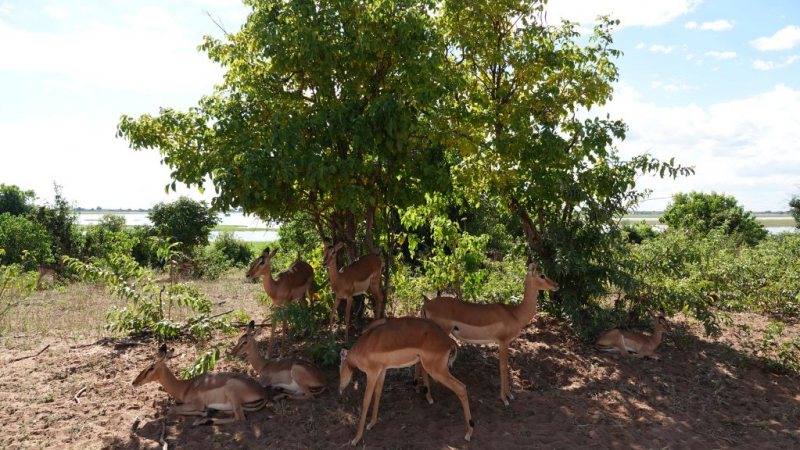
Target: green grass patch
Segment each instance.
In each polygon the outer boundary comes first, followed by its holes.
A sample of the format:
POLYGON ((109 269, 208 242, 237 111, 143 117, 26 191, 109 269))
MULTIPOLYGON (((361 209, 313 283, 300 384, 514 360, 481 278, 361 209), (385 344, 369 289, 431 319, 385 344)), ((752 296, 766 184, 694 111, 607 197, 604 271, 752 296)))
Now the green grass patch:
POLYGON ((240 231, 278 231, 278 227, 251 227, 244 225, 216 225, 211 231, 229 231, 233 232, 240 231))

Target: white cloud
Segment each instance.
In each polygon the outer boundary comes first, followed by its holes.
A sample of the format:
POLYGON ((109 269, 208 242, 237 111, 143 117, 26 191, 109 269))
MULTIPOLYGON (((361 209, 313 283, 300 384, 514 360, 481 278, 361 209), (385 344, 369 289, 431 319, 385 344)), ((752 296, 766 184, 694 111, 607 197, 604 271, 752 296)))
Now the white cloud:
POLYGON ((48 6, 43 8, 43 12, 52 18, 60 20, 65 19, 69 17, 68 13, 62 9, 54 6, 48 6))
POLYGON ((693 59, 694 58, 694 54, 689 54, 686 56, 686 60, 689 61, 693 59))
POLYGON ((552 1, 548 3, 546 8, 549 18, 558 20, 562 18, 572 21, 576 21, 584 25, 593 23, 598 15, 609 15, 613 18, 621 20, 620 27, 642 26, 649 27, 663 25, 678 17, 692 12, 703 0, 679 0, 656 2, 649 0, 617 0, 613 2, 605 2, 594 0, 573 0, 571 1, 552 1))
POLYGON ((788 66, 798 59, 800 59, 800 55, 792 55, 787 57, 783 58, 782 62, 755 60, 752 65, 753 68, 758 70, 767 71, 773 70, 788 66))
POLYGON ((723 31, 728 30, 733 28, 733 24, 727 20, 721 19, 715 21, 709 22, 705 22, 700 26, 700 30, 705 31, 723 31))
POLYGON ((13 5, 8 2, 3 2, 1 3, 0 4, 0 14, 6 15, 10 14, 11 10, 13 9, 13 5))
POLYGON ((791 25, 777 31, 772 37, 760 37, 750 42, 750 44, 759 50, 763 51, 778 50, 784 50, 791 49, 800 42, 800 27, 791 25))
POLYGON ((735 58, 737 56, 736 52, 728 51, 721 52, 715 51, 710 51, 705 53, 705 55, 712 57, 718 60, 722 60, 731 59, 735 58))
POLYGON ((204 88, 208 90, 221 80, 223 70, 195 49, 202 39, 200 33, 194 34, 182 26, 181 21, 159 7, 140 8, 139 13, 125 17, 125 25, 117 27, 98 22, 89 23, 67 32, 33 32, 11 27, 0 20, 0 72, 35 74, 51 76, 63 82, 83 87, 108 87, 124 91, 150 94, 172 92, 195 92, 204 88))
POLYGON ((645 46, 644 42, 641 42, 635 46, 636 50, 640 50, 644 48, 645 46))
POLYGON ((688 22, 683 26, 687 29, 692 30, 697 28, 698 26, 697 22, 693 21, 689 21, 691 22, 688 22))
POLYGON ((652 45, 649 49, 650 51, 657 52, 665 54, 668 54, 673 52, 675 48, 675 46, 652 45))
MULTIPOLYGON (((786 202, 792 193, 796 193, 800 177, 795 170, 786 169, 800 165, 800 152, 796 152, 796 142, 800 142, 800 116, 794 113, 800 109, 800 91, 779 84, 766 93, 702 107, 692 103, 680 106, 660 107, 646 100, 628 84, 620 83, 615 92, 614 98, 600 113, 610 112, 613 117, 624 119, 630 129, 627 139, 618 145, 624 157, 649 152, 655 157, 665 161, 674 156, 679 164, 696 166, 696 175, 675 181, 644 177, 640 180, 641 186, 654 189, 654 197, 667 197, 677 192, 696 190, 725 192, 735 196, 748 210, 772 210, 787 209, 786 202)), ((646 203, 643 209, 659 209, 665 206, 666 200, 659 203, 655 201, 646 203)))

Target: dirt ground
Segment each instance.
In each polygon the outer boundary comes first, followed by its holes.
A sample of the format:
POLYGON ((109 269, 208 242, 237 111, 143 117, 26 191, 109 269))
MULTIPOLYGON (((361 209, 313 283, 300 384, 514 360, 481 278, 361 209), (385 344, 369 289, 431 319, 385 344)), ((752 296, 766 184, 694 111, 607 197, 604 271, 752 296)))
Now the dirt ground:
MULTIPOLYGON (((462 346, 451 373, 467 385, 475 430, 471 442, 464 441, 463 412, 455 395, 438 383, 431 384, 435 403, 431 405, 412 389, 410 369, 391 370, 386 380, 377 427, 365 433, 359 447, 385 449, 632 448, 636 449, 729 448, 800 448, 800 380, 796 377, 769 375, 748 361, 734 326, 719 339, 704 339, 698 325, 676 317, 674 334, 667 336, 658 351, 663 361, 629 359, 613 354, 600 354, 576 341, 555 320, 540 318, 530 324, 512 346, 510 361, 515 400, 506 408, 499 399, 499 366, 496 346, 462 346)), ((351 385, 343 396, 337 393, 338 367, 325 368, 329 390, 310 402, 281 401, 248 415, 246 423, 215 426, 190 427, 191 420, 164 416, 172 400, 156 383, 134 388, 130 383, 151 358, 156 345, 115 348, 115 342, 107 339, 78 341, 48 334, 35 337, 23 334, 4 337, 5 352, 0 361, 0 417, 5 428, 0 440, 1 448, 96 448, 157 449, 163 432, 170 449, 259 448, 349 448, 360 412, 365 376, 357 373, 358 391, 351 385), (13 362, 17 358, 33 355, 49 345, 40 355, 13 362), (137 417, 141 421, 135 432, 130 430, 137 417)), ((203 349, 177 344, 178 357, 168 363, 174 373, 190 364, 203 349)), ((735 323, 750 323, 754 336, 763 331, 766 321, 757 315, 734 315, 735 323)), ((218 370, 248 370, 245 361, 221 361, 218 370)), ((237 336, 219 336, 211 342, 224 341, 233 346, 237 336)), ((798 336, 800 325, 787 326, 787 335, 798 336)), ((259 286, 246 286, 240 295, 248 297, 259 286)), ((297 353, 302 346, 294 344, 291 351, 297 353)))

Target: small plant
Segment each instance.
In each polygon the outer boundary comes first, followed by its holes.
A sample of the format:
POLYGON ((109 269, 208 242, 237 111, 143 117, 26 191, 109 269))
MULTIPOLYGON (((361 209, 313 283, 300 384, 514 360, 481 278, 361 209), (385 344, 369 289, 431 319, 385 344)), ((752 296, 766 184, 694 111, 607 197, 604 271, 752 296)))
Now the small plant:
POLYGON ((308 353, 313 362, 321 366, 334 366, 338 364, 340 360, 340 347, 333 336, 330 336, 326 338, 316 339, 308 342, 308 353))
POLYGON ((294 338, 305 338, 317 335, 318 331, 326 326, 326 321, 329 317, 330 309, 321 301, 316 301, 305 307, 301 306, 298 302, 293 302, 280 307, 272 307, 272 319, 273 323, 281 323, 284 321, 288 321, 290 332, 294 338))
POLYGON ((217 343, 208 351, 196 359, 194 363, 181 371, 181 379, 185 380, 215 369, 217 361, 221 358, 222 351, 220 350, 224 348, 225 344, 221 343, 217 343))
POLYGON ((112 307, 107 316, 107 330, 128 334, 151 334, 163 340, 171 340, 186 335, 196 338, 206 338, 214 328, 226 330, 230 327, 222 318, 210 316, 211 304, 197 288, 191 285, 179 284, 159 285, 151 270, 140 266, 130 255, 113 254, 96 264, 86 263, 70 258, 66 258, 67 265, 73 269, 85 280, 105 282, 112 295, 127 301, 127 305, 122 308, 112 307))
MULTIPOLYGON (((2 321, 15 307, 35 290, 37 279, 38 278, 36 272, 26 272, 22 265, 16 264, 5 266, 0 266, 0 321, 2 321)), ((4 251, 0 248, 0 254, 4 251)), ((0 325, 0 332, 2 329, 2 325, 0 325)))
MULTIPOLYGON (((784 334, 785 323, 774 321, 769 323, 760 342, 747 342, 742 345, 751 351, 754 357, 760 361, 766 370, 779 374, 787 374, 793 372, 800 372, 800 338, 796 338, 789 340, 782 340, 780 339, 784 334)), ((743 330, 749 335, 749 327, 743 330)))

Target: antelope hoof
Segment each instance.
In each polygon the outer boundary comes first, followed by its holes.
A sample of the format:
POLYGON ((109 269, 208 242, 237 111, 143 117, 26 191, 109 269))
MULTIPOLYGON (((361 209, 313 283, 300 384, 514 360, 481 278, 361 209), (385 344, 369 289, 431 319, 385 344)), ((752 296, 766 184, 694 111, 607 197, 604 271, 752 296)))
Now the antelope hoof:
POLYGON ((505 406, 509 406, 509 402, 506 398, 502 398, 502 400, 505 406))
POLYGON ((288 394, 282 393, 283 394, 276 395, 273 399, 273 401, 279 401, 288 397, 288 394))
POLYGON ((431 404, 435 403, 434 402, 434 401, 431 397, 429 400, 428 398, 428 403, 431 404))
POLYGON ((358 441, 359 440, 354 439, 351 443, 350 442, 351 446, 355 447, 357 445, 358 441))
POLYGON ((205 417, 205 418, 198 419, 192 423, 192 427, 200 426, 205 425, 209 425, 213 423, 213 419, 209 417, 205 417))
POLYGON ((514 400, 514 397, 512 393, 510 391, 507 395, 507 398, 510 400, 514 400))
POLYGON ((366 430, 368 431, 372 429, 374 425, 371 421, 368 425, 367 423, 366 430))

